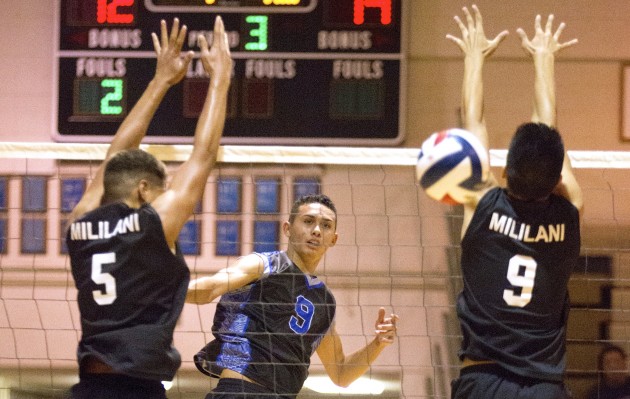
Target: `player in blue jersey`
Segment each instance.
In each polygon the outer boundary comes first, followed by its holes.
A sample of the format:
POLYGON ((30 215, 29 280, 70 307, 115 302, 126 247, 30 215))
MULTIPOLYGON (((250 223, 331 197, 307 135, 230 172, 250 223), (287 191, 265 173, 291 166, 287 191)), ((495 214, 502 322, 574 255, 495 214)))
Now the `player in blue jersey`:
MULTIPOLYGON (((463 341, 459 355, 462 361, 461 376, 452 383, 452 398, 528 398, 547 399, 568 397, 564 384, 566 323, 569 309, 567 284, 580 252, 580 213, 582 206, 582 193, 573 173, 560 136, 555 128, 556 116, 554 77, 554 63, 557 52, 574 44, 576 40, 560 43, 559 37, 564 28, 563 23, 553 32, 553 16, 549 16, 545 26, 541 26, 541 17, 535 18, 535 32, 532 40, 519 28, 522 46, 533 61, 535 74, 533 120, 518 127, 509 146, 505 172, 507 187, 501 188, 493 176, 487 187, 464 204, 461 250, 461 263, 464 287, 457 301, 457 311, 463 334, 463 341)), ((462 115, 464 127, 478 136, 488 149, 488 139, 484 116, 482 73, 484 63, 506 36, 506 30, 490 40, 484 35, 482 18, 477 7, 473 6, 473 15, 464 7, 466 22, 454 17, 461 31, 461 37, 446 36, 460 47, 464 55, 464 75, 462 93, 462 115)))
POLYGON ((282 230, 288 240, 288 250, 266 253, 255 253, 242 257, 233 264, 211 276, 191 281, 187 302, 201 304, 212 302, 216 298, 221 297, 215 313, 213 329, 214 339, 195 356, 196 365, 205 374, 219 376, 218 386, 205 399, 272 398, 295 398, 307 377, 312 354, 316 351, 333 383, 345 387, 363 374, 386 346, 390 345, 395 337, 397 316, 392 314, 385 318, 385 308, 380 308, 375 325, 375 337, 369 344, 349 355, 344 354, 342 343, 334 325, 336 305, 333 295, 322 281, 314 274, 318 265, 328 248, 334 246, 337 240, 336 224, 337 216, 334 204, 326 195, 313 195, 300 198, 293 204, 289 220, 283 223, 282 230))
POLYGON ((201 197, 209 174, 215 163, 225 120, 227 96, 232 68, 232 61, 222 20, 217 17, 214 28, 214 42, 210 50, 204 37, 199 38, 201 59, 205 69, 211 76, 208 93, 196 128, 192 154, 179 168, 167 186, 165 166, 153 156, 139 149, 139 145, 158 106, 169 88, 178 83, 185 75, 193 53, 180 54, 188 30, 175 19, 170 35, 163 20, 160 37, 152 35, 157 58, 156 73, 141 97, 121 125, 113 139, 102 164, 71 215, 67 238, 73 276, 78 292, 78 303, 81 319, 82 335, 77 351, 81 381, 72 388, 73 399, 146 398, 166 398, 161 381, 172 380, 181 363, 180 355, 172 344, 174 327, 184 305, 190 274, 176 241, 181 229, 201 197))

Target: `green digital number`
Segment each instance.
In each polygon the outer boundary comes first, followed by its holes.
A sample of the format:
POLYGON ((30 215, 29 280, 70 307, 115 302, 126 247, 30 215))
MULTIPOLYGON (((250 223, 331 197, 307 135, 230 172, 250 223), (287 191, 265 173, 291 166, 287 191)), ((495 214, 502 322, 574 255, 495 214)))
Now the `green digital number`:
POLYGON ((249 31, 250 36, 257 39, 257 41, 245 43, 245 50, 254 51, 262 51, 267 50, 268 46, 268 16, 258 15, 248 15, 245 19, 246 22, 250 24, 255 24, 259 27, 249 31))
POLYGON ((123 86, 124 84, 122 79, 104 79, 101 83, 101 87, 105 89, 114 89, 112 90, 108 90, 106 95, 100 100, 100 113, 103 115, 120 115, 123 111, 123 107, 120 105, 115 105, 112 103, 120 103, 123 98, 123 86))

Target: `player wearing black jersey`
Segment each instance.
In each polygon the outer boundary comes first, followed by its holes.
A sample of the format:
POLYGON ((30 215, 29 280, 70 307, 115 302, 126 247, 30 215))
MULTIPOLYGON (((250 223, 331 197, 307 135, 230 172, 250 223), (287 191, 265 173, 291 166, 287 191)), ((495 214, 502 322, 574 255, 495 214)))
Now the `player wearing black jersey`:
POLYGON ((221 296, 214 318, 213 333, 215 338, 195 356, 195 362, 203 373, 220 377, 217 387, 207 395, 206 399, 271 398, 295 398, 307 377, 312 354, 316 351, 332 381, 341 386, 347 386, 363 374, 386 346, 392 343, 395 337, 397 316, 393 314, 386 318, 383 307, 379 311, 375 327, 375 338, 367 345, 350 355, 344 354, 341 340, 334 327, 335 301, 331 291, 313 274, 328 248, 334 246, 337 240, 336 226, 337 216, 335 206, 329 198, 323 195, 301 197, 293 205, 289 220, 283 223, 283 233, 289 238, 287 251, 250 254, 212 276, 191 281, 186 302, 202 304, 208 303, 221 296))
MULTIPOLYGON (((464 204, 461 251, 461 263, 464 287, 457 301, 457 311, 463 334, 463 343, 459 354, 462 361, 461 376, 452 383, 452 398, 524 398, 551 399, 568 397, 563 382, 565 363, 565 333, 569 308, 567 284, 580 252, 579 213, 582 207, 582 194, 575 178, 560 135, 554 127, 556 120, 554 74, 554 59, 557 52, 577 41, 559 43, 564 24, 552 33, 553 16, 549 16, 545 28, 541 24, 541 17, 536 16, 534 36, 530 41, 522 29, 518 30, 524 49, 533 60, 535 72, 535 95, 532 122, 521 125, 516 131, 509 147, 505 171, 508 186, 502 189, 492 176, 487 187, 464 204)), ((462 91, 462 116, 465 128, 478 136, 488 149, 488 139, 483 111, 482 69, 485 59, 491 55, 506 35, 506 30, 489 41, 484 34, 482 18, 477 7, 473 6, 474 16, 465 8, 466 23, 455 17, 462 34, 461 38, 447 35, 464 53, 464 75, 462 91)))
POLYGON ((179 232, 201 197, 209 174, 216 160, 225 118, 226 102, 232 67, 232 62, 222 21, 218 16, 214 28, 214 40, 211 50, 203 36, 199 38, 203 67, 210 75, 210 85, 195 133, 193 150, 188 160, 181 165, 167 187, 165 166, 153 156, 138 148, 157 107, 170 87, 179 82, 185 75, 193 53, 189 52, 182 56, 181 51, 187 29, 175 19, 169 35, 165 21, 161 22, 161 37, 152 35, 157 58, 156 74, 143 94, 121 125, 113 139, 103 162, 71 215, 67 238, 73 276, 78 292, 78 303, 81 317, 82 335, 77 351, 81 381, 72 388, 72 397, 76 399, 134 398, 166 398, 161 381, 172 380, 181 362, 179 353, 172 345, 174 327, 183 307, 189 280, 189 271, 176 243, 179 232))

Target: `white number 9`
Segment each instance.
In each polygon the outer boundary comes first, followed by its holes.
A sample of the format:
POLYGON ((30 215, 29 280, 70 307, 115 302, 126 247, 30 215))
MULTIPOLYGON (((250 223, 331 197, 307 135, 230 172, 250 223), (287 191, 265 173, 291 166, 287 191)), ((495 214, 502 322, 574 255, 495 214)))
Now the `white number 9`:
POLYGON ((515 255, 510 259, 507 274, 508 281, 515 287, 521 287, 522 289, 520 295, 516 295, 513 289, 504 289, 503 298, 508 305, 521 308, 527 305, 531 300, 535 277, 536 273, 537 263, 532 257, 523 255, 515 255), (520 272, 522 267, 524 268, 524 272, 520 272))

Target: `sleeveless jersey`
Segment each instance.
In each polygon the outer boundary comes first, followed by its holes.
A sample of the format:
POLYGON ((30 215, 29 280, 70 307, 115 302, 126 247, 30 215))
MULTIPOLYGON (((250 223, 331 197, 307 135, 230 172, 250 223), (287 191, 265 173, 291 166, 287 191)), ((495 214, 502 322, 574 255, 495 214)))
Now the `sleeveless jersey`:
POLYGON ((172 380, 181 363, 180 355, 172 345, 174 328, 184 304, 189 278, 189 271, 182 255, 177 249, 177 256, 171 252, 165 239, 160 217, 150 205, 145 205, 138 209, 133 209, 122 203, 114 203, 97 208, 71 224, 67 234, 67 240, 71 261, 72 272, 78 293, 78 303, 81 317, 82 335, 78 349, 79 365, 86 356, 93 356, 106 363, 118 372, 135 377, 156 380, 172 380))
POLYGON ((316 277, 303 273, 287 256, 284 251, 257 254, 263 259, 265 268, 263 275, 260 279, 241 289, 223 295, 217 305, 213 327, 214 340, 195 356, 195 362, 200 370, 207 374, 220 374, 221 369, 229 369, 244 375, 278 394, 293 397, 300 391, 307 376, 311 357, 333 322, 336 306, 335 299, 324 283, 316 277))
POLYGON ((477 207, 461 244, 461 264, 464 283, 463 292, 458 296, 457 311, 464 337, 460 356, 478 360, 493 360, 506 369, 521 376, 554 381, 562 381, 565 365, 565 346, 566 324, 569 310, 568 281, 580 252, 579 211, 565 198, 553 194, 547 202, 523 202, 509 198, 505 189, 495 188, 484 195, 477 207))

